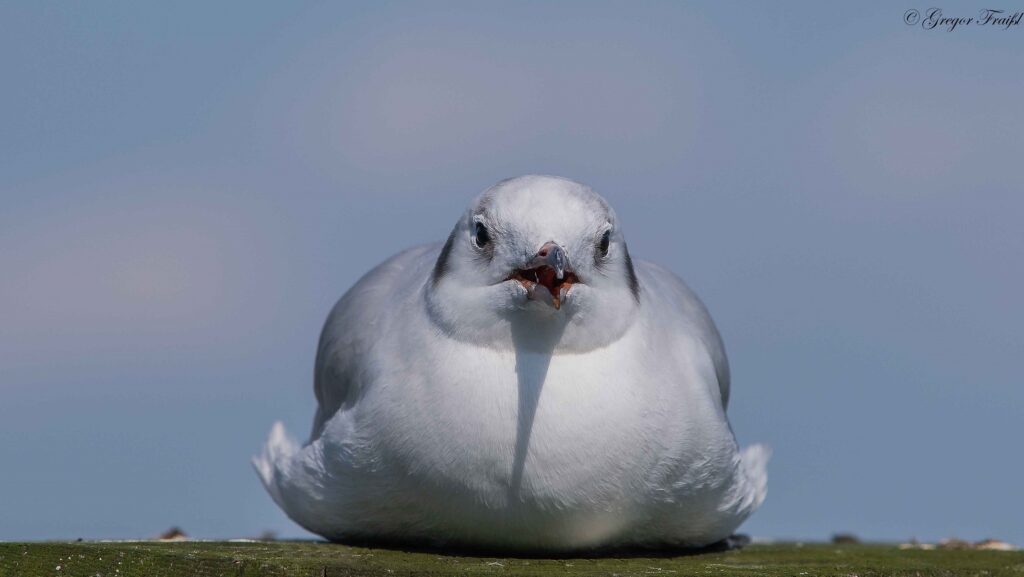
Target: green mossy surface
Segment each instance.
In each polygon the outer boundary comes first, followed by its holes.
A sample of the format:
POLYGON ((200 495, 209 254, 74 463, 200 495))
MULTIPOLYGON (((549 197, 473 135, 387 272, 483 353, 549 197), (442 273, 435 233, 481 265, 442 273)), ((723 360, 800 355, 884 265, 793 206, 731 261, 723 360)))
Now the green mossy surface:
POLYGON ((771 544, 749 546, 741 550, 683 555, 650 555, 553 559, 470 556, 357 547, 309 541, 305 542, 71 542, 0 543, 0 577, 37 576, 129 577, 134 576, 312 576, 503 575, 544 576, 605 575, 609 576, 690 575, 777 575, 798 576, 835 575, 850 576, 899 575, 916 576, 947 575, 1024 577, 1024 552, 961 550, 902 550, 890 545, 771 544))

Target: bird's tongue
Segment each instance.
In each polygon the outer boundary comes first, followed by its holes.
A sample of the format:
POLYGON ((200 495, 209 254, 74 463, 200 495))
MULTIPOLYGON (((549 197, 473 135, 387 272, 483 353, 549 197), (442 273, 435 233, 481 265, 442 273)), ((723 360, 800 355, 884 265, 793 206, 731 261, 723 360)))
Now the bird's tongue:
POLYGON ((556 274, 554 269, 550 267, 541 267, 537 272, 538 284, 544 285, 547 288, 554 298, 558 298, 556 285, 558 281, 556 278, 556 274))

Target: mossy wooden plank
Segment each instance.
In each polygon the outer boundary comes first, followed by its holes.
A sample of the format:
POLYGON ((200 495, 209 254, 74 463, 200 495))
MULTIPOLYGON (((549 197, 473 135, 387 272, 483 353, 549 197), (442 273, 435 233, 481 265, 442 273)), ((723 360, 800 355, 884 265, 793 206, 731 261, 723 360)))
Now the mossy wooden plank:
POLYGON ((1024 552, 933 550, 901 550, 891 545, 804 545, 790 544, 752 545, 743 550, 678 556, 650 555, 553 559, 463 556, 432 552, 411 552, 313 542, 238 543, 234 542, 126 542, 46 542, 38 543, 0 543, 0 576, 124 577, 139 576, 173 577, 198 576, 340 576, 483 575, 548 576, 605 575, 609 576, 692 575, 715 576, 721 575, 860 576, 904 575, 909 576, 955 575, 1024 577, 1024 552))

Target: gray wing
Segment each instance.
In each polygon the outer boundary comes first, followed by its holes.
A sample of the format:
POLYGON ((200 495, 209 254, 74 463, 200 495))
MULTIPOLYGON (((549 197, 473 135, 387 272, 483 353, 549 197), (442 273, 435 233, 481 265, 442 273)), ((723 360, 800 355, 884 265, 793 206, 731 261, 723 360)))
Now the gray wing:
POLYGON ((727 408, 730 392, 730 374, 728 361, 723 341, 706 308, 699 298, 686 284, 682 279, 665 269, 652 263, 640 261, 638 268, 639 283, 645 293, 644 298, 659 311, 654 313, 663 321, 672 322, 681 322, 703 342, 713 362, 720 392, 723 410, 727 408), (675 311, 676 315, 665 314, 669 311, 675 311))
POLYGON ((319 438, 326 424, 339 410, 355 403, 365 388, 374 379, 370 352, 380 341, 382 316, 398 298, 419 287, 427 279, 441 249, 439 243, 410 249, 392 257, 370 271, 345 293, 330 312, 320 336, 314 374, 314 389, 318 405, 309 442, 319 438))

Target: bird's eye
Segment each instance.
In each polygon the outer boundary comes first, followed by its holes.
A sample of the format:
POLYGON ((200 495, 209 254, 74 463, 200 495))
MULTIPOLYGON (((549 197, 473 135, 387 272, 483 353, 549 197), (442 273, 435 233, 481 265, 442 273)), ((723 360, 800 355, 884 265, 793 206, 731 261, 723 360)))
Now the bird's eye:
POLYGON ((604 257, 608 255, 610 244, 610 230, 604 232, 599 243, 598 248, 601 256, 604 257))
POLYGON ((479 248, 485 248, 490 242, 490 236, 488 230, 480 221, 475 224, 474 235, 474 244, 479 248))

